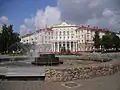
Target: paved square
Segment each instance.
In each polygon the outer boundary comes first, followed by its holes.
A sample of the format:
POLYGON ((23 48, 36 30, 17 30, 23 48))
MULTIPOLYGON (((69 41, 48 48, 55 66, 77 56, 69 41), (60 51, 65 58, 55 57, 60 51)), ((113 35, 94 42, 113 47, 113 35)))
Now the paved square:
POLYGON ((81 84, 74 82, 65 82, 67 83, 62 83, 61 85, 67 88, 74 88, 82 86, 81 84))

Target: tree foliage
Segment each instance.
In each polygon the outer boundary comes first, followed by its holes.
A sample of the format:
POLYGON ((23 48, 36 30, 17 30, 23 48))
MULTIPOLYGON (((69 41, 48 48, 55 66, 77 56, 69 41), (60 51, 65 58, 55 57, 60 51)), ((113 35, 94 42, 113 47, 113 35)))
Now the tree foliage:
POLYGON ((102 36, 102 41, 101 39, 102 45, 105 49, 109 49, 112 48, 112 42, 113 44, 112 40, 112 36, 111 32, 107 31, 105 34, 105 35, 102 36))
POLYGON ((108 31, 101 37, 103 38, 100 38, 99 33, 100 32, 96 31, 93 39, 95 48, 98 49, 100 48, 100 46, 104 49, 108 50, 111 49, 116 49, 116 51, 118 51, 120 47, 120 40, 119 36, 116 35, 116 33, 108 31))
POLYGON ((99 35, 99 31, 97 31, 96 30, 95 35, 93 39, 95 48, 98 49, 99 49, 101 44, 101 40, 99 35))
POLYGON ((16 42, 19 42, 20 40, 19 34, 15 32, 13 32, 13 25, 8 25, 8 27, 5 23, 3 26, 2 24, 2 27, 0 35, 0 52, 4 52, 8 51, 8 48, 13 44, 16 42))
POLYGON ((110 49, 115 48, 117 51, 120 46, 120 39, 115 33, 107 31, 105 34, 105 35, 102 36, 102 46, 106 49, 110 49))
POLYGON ((114 33, 112 33, 112 39, 113 45, 112 43, 113 48, 117 49, 116 50, 117 52, 120 46, 120 38, 114 33))

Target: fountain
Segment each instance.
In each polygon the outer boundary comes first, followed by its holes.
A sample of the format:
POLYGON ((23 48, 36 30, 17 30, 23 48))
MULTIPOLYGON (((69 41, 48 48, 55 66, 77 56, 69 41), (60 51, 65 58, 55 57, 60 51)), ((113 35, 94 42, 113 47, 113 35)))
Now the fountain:
MULTIPOLYGON (((10 49, 14 48, 15 45, 20 48, 21 48, 24 53, 25 54, 26 54, 28 58, 31 63, 31 64, 36 65, 57 65, 62 63, 57 56, 56 58, 55 55, 56 54, 51 53, 51 44, 42 44, 44 43, 40 44, 36 45, 37 44, 31 44, 26 47, 24 44, 20 43, 18 43, 18 42, 10 46, 10 49)), ((12 59, 13 59, 17 56, 13 56, 12 59)))
POLYGON ((1 78, 3 78, 9 80, 20 80, 25 79, 23 80, 36 79, 44 79, 45 77, 45 67, 41 67, 37 65, 45 65, 45 66, 49 65, 53 66, 51 65, 57 65, 63 63, 61 62, 60 61, 58 57, 55 57, 55 54, 51 53, 51 44, 43 44, 45 43, 40 44, 36 45, 38 44, 27 44, 27 47, 26 44, 23 44, 18 42, 14 44, 9 47, 10 51, 13 51, 15 49, 16 52, 17 50, 13 47, 16 47, 16 45, 19 49, 19 51, 22 51, 22 55, 18 56, 9 56, 8 54, 6 58, 6 56, 2 57, 0 57, 1 61, 0 64, 0 69, 1 69, 2 66, 3 68, 4 66, 5 70, 2 70, 6 72, 4 73, 0 70, 0 79, 1 78), (5 60, 5 59, 7 59, 6 63, 5 60))
MULTIPOLYGON (((39 44, 36 48, 36 49, 34 50, 38 50, 37 54, 38 52, 38 56, 33 59, 35 59, 32 63, 32 64, 37 65, 57 65, 63 62, 59 61, 59 58, 54 56, 56 55, 52 53, 50 53, 51 49, 51 44, 39 44)), ((34 53, 35 52, 37 51, 34 51, 34 53)))
POLYGON ((37 65, 57 65, 63 62, 60 62, 58 57, 55 57, 55 54, 51 53, 51 46, 52 48, 51 43, 47 44, 43 41, 45 41, 44 38, 45 40, 44 36, 44 32, 41 32, 41 38, 42 42, 40 44, 36 45, 34 43, 34 47, 33 45, 34 49, 32 50, 33 52, 34 57, 35 55, 34 60, 32 63, 32 64, 37 65))

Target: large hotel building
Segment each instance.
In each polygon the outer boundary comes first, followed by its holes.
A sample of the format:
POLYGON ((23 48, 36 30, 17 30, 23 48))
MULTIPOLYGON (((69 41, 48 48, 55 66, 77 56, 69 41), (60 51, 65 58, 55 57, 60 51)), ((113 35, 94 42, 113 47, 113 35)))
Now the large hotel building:
MULTIPOLYGON (((76 25, 68 24, 65 22, 64 22, 59 25, 54 25, 49 28, 41 29, 37 31, 33 32, 35 33, 28 34, 24 36, 21 37, 21 42, 24 43, 32 43, 30 44, 36 43, 34 44, 39 45, 44 44, 49 45, 47 44, 51 45, 51 49, 50 52, 60 52, 61 48, 61 47, 65 47, 65 49, 69 49, 72 52, 76 52, 89 51, 93 51, 94 49, 93 42, 94 44, 93 39, 94 35, 96 30, 100 31, 99 35, 101 36, 99 37, 102 37, 106 31, 107 30, 101 29, 100 29, 97 27, 90 27, 89 25, 87 26, 82 26, 82 25, 80 26, 76 25)), ((39 48, 38 49, 39 51, 39 48)))

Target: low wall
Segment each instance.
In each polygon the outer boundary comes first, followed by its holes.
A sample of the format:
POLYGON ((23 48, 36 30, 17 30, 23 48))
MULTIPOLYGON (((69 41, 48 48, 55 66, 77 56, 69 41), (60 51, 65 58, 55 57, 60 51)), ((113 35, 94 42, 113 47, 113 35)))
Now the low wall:
POLYGON ((45 81, 68 81, 80 79, 84 79, 98 77, 100 76, 111 75, 119 71, 120 71, 120 61, 115 61, 117 62, 107 63, 95 65, 92 65, 80 67, 77 67, 77 66, 73 68, 56 69, 46 69, 45 74, 45 81))

